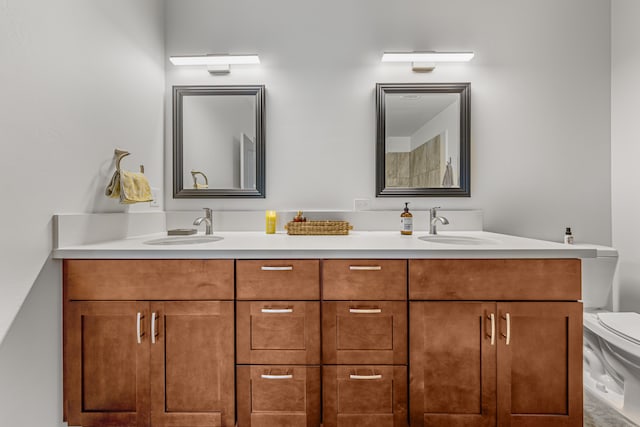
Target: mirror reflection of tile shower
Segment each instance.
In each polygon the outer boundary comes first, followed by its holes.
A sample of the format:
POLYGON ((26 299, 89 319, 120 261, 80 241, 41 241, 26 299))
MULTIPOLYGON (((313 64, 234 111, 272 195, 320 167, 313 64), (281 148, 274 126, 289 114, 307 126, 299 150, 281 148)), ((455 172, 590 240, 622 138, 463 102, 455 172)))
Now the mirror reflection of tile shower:
POLYGON ((390 187, 408 187, 431 188, 443 186, 444 176, 446 165, 443 165, 441 159, 441 135, 437 135, 409 152, 390 152, 386 154, 386 184, 390 187))

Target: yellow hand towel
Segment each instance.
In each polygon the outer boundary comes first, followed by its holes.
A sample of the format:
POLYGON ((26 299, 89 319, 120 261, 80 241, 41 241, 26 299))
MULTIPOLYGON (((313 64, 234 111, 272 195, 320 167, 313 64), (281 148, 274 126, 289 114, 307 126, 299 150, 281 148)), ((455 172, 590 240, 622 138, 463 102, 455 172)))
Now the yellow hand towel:
POLYGON ((111 198, 119 198, 120 194, 120 171, 116 170, 113 175, 105 191, 105 195, 111 198))
POLYGON ((149 202, 153 200, 149 183, 143 173, 132 172, 121 170, 119 179, 120 183, 120 193, 119 195, 121 204, 129 204, 141 202, 149 202))

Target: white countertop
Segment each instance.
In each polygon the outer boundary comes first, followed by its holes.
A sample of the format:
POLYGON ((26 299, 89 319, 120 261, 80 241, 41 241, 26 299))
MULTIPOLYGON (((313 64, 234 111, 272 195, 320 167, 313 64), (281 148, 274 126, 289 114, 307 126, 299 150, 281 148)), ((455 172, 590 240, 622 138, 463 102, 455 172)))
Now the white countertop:
POLYGON ((179 245, 148 245, 143 242, 163 237, 166 233, 141 236, 97 243, 62 246, 54 249, 53 257, 59 259, 258 259, 315 258, 505 258, 592 258, 596 256, 595 248, 577 245, 570 245, 480 231, 454 231, 440 232, 439 236, 452 239, 453 243, 429 242, 418 239, 429 234, 423 231, 417 232, 410 236, 402 236, 398 231, 354 231, 345 236, 290 236, 282 232, 270 235, 257 231, 247 232, 229 231, 213 233, 224 239, 215 242, 179 245))

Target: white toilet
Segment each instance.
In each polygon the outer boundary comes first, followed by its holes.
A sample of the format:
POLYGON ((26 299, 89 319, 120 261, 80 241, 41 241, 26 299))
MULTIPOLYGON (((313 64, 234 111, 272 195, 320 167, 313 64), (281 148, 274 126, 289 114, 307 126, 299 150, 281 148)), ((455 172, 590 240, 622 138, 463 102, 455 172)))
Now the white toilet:
POLYGON ((582 260, 582 293, 584 308, 584 339, 583 348, 584 370, 584 387, 601 401, 635 423, 640 425, 640 314, 617 312, 619 303, 615 275, 619 255, 615 249, 596 245, 597 258, 582 260))

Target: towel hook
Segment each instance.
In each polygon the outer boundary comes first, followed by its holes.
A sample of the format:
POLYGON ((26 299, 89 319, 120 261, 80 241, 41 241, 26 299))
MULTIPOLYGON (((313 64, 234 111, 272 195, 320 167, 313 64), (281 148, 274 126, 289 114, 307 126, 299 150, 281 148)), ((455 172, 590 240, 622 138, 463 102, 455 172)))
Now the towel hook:
POLYGON ((116 159, 116 170, 120 172, 121 168, 120 164, 123 158, 131 154, 130 153, 130 152, 123 150, 117 149, 116 147, 115 151, 116 159))

